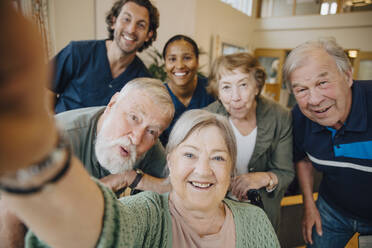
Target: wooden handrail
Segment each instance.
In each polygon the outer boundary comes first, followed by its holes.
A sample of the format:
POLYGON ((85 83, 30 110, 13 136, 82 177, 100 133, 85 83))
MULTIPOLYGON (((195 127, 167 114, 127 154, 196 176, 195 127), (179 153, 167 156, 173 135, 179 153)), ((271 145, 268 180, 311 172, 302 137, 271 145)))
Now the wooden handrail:
MULTIPOLYGON (((281 206, 287 206, 298 205, 303 203, 303 198, 301 194, 296 195, 283 197, 282 201, 281 202, 281 206)), ((317 191, 316 193, 313 193, 313 197, 315 201, 316 199, 317 201, 318 195, 317 191)))

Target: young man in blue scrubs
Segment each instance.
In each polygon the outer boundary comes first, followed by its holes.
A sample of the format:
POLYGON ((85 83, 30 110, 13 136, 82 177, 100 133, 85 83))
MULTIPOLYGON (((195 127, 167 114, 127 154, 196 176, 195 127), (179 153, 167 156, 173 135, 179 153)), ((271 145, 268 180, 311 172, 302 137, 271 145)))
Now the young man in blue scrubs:
POLYGON ((147 77, 151 76, 143 63, 136 55, 137 51, 140 52, 150 46, 157 36, 157 29, 159 26, 159 14, 157 8, 151 4, 150 0, 117 0, 106 17, 107 28, 109 35, 108 40, 72 41, 54 57, 55 69, 54 78, 51 89, 56 96, 55 112, 58 113, 78 108, 107 105, 112 96, 122 88, 129 81, 138 77, 147 77))
POLYGON ((294 49, 287 58, 283 71, 283 75, 293 91, 298 105, 293 108, 294 158, 297 168, 297 173, 304 198, 304 217, 302 223, 302 228, 304 239, 311 247, 344 247, 356 231, 362 235, 372 235, 372 229, 372 118, 372 81, 353 81, 351 64, 343 49, 333 39, 325 39, 314 42, 307 42, 294 49), (320 186, 318 199, 316 203, 313 198, 313 167, 323 172, 323 178, 320 186))

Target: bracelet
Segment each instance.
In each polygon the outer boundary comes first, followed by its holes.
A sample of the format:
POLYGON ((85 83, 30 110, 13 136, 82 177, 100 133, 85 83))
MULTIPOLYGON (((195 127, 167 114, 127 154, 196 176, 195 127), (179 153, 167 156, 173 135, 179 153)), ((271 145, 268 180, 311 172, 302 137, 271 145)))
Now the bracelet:
POLYGON ((56 175, 37 186, 27 187, 29 188, 23 188, 13 187, 5 184, 1 181, 4 181, 4 178, 0 178, 0 189, 6 192, 13 194, 18 194, 23 195, 36 193, 41 191, 46 185, 50 184, 55 183, 61 179, 67 172, 70 166, 72 154, 71 149, 68 143, 59 135, 57 145, 52 152, 47 155, 41 162, 19 170, 15 172, 15 175, 13 175, 11 180, 21 184, 29 180, 55 165, 55 164, 59 162, 65 157, 66 157, 63 165, 56 175))
POLYGON ((277 183, 276 185, 274 185, 274 181, 271 176, 270 173, 268 174, 270 178, 269 183, 266 187, 266 192, 270 193, 274 191, 277 187, 277 183))

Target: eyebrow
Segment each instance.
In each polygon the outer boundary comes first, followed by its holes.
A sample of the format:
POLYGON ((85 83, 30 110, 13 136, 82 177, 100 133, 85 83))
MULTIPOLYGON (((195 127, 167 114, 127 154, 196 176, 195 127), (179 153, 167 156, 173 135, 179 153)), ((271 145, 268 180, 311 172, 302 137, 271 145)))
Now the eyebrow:
POLYGON ((178 55, 183 56, 187 55, 188 56, 195 56, 195 54, 191 52, 184 52, 186 53, 177 54, 171 53, 167 54, 169 53, 166 54, 166 58, 171 57, 176 57, 178 55))
POLYGON ((324 73, 320 73, 317 77, 318 78, 323 77, 328 75, 328 72, 322 72, 324 73))
MULTIPOLYGON (((226 149, 213 149, 212 152, 221 152, 228 153, 228 150, 226 149)), ((186 144, 182 146, 187 147, 197 150, 200 150, 195 146, 191 145, 188 145, 186 144)))
MULTIPOLYGON (((132 18, 133 17, 131 13, 129 12, 123 12, 123 15, 127 15, 132 18)), ((141 19, 137 21, 137 23, 140 22, 144 22, 147 26, 148 22, 144 19, 141 19)))
MULTIPOLYGON (((326 72, 323 72, 319 74, 315 77, 313 78, 318 79, 324 77, 328 75, 328 74, 327 70, 326 72)), ((292 88, 298 87, 302 87, 301 82, 297 83, 294 83, 292 86, 292 88)))
MULTIPOLYGON (((137 108, 132 112, 136 113, 136 114, 141 116, 141 119, 144 119, 145 116, 147 116, 145 112, 144 112, 142 107, 140 106, 136 106, 139 108, 137 108)), ((161 129, 162 131, 162 126, 160 124, 156 123, 152 125, 148 125, 147 128, 154 129, 155 129, 160 132, 161 129)))
MULTIPOLYGON (((248 76, 246 77, 245 77, 237 81, 237 83, 239 83, 245 80, 248 80, 249 78, 249 76, 248 76)), ((221 81, 221 83, 230 83, 232 82, 226 81, 221 81)))

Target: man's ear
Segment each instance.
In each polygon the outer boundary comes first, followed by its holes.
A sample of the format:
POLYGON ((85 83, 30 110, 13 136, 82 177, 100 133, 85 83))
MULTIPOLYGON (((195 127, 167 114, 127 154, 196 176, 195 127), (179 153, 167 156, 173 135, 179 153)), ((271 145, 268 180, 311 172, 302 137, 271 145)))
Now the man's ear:
POLYGON ((99 132, 101 128, 103 122, 107 117, 109 114, 112 108, 115 104, 116 103, 119 96, 119 92, 117 92, 111 97, 110 101, 106 107, 103 113, 99 119, 97 127, 97 131, 99 132))
POLYGON ((113 31, 115 28, 114 27, 116 23, 117 18, 113 16, 111 19, 112 23, 110 27, 113 31))
POLYGON ((169 172, 171 169, 170 156, 169 152, 166 157, 166 161, 167 161, 166 165, 167 165, 169 172))
POLYGON ((107 106, 104 112, 104 115, 107 115, 111 110, 113 106, 114 106, 118 99, 120 93, 118 92, 117 92, 111 97, 110 101, 107 106))
POLYGON ((152 38, 153 34, 153 31, 149 31, 147 35, 147 37, 145 41, 147 42, 148 41, 152 38))
POLYGON ((349 87, 351 87, 353 83, 353 77, 352 79, 353 73, 352 69, 351 69, 345 73, 347 83, 349 87))

